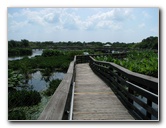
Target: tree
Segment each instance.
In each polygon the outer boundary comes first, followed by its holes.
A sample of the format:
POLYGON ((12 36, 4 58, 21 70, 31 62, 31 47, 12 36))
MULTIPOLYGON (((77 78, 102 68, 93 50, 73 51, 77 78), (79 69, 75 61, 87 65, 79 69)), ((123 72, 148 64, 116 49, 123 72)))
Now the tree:
POLYGON ((19 47, 19 42, 14 40, 10 40, 9 42, 8 40, 8 47, 11 48, 19 47))
POLYGON ((23 39, 21 40, 22 44, 23 47, 28 47, 29 45, 29 41, 25 39, 23 39))
POLYGON ((147 37, 147 38, 142 40, 142 42, 138 43, 137 42, 134 46, 134 48, 147 49, 158 49, 158 37, 149 36, 151 37, 147 37))

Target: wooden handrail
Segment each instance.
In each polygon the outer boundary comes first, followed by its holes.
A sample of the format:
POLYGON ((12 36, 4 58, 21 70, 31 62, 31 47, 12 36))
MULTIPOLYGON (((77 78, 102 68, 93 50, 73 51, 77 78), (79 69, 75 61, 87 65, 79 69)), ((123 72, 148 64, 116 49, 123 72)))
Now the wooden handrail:
POLYGON ((111 56, 117 58, 123 58, 127 56, 127 52, 123 53, 109 53, 101 54, 97 54, 83 55, 77 55, 76 57, 76 61, 77 65, 79 63, 88 63, 90 58, 88 57, 92 56, 90 57, 103 56, 111 56))
POLYGON ((152 105, 155 104, 158 106, 158 78, 155 78, 150 76, 144 75, 137 73, 133 72, 118 65, 114 63, 108 62, 98 61, 93 58, 94 57, 89 56, 89 58, 90 66, 95 73, 110 85, 111 88, 113 89, 120 99, 125 105, 127 107, 136 115, 141 119, 152 119, 152 116, 158 119, 158 110, 154 109, 152 105), (135 105, 135 103, 136 103, 146 110, 146 113, 142 113, 135 105), (138 95, 145 97, 146 101, 146 102, 138 98, 138 95))
MULTIPOLYGON (((73 110, 71 109, 70 108, 71 104, 70 106, 72 96, 73 84, 75 81, 75 65, 78 63, 89 63, 92 70, 110 86, 118 96, 118 97, 127 108, 131 110, 129 111, 139 119, 144 119, 148 120, 153 118, 154 116, 157 120, 158 118, 158 99, 159 101, 158 94, 158 78, 156 78, 144 75, 130 71, 116 64, 108 62, 97 61, 91 56, 95 56, 96 55, 89 56, 91 55, 87 55, 85 56, 75 56, 73 61, 71 62, 67 72, 64 77, 64 78, 53 95, 43 111, 39 117, 38 120, 60 120, 64 119, 64 116, 67 110, 73 110), (147 111, 145 112, 147 113, 143 113, 134 105, 137 104, 147 111), (138 95, 142 96, 146 98, 146 102, 138 98, 138 95), (157 110, 153 108, 153 104, 157 104, 157 110)), ((72 117, 71 112, 68 113, 70 113, 70 117, 72 117)))
MULTIPOLYGON (((66 109, 67 101, 69 97, 69 93, 71 89, 72 91, 72 87, 74 79, 74 71, 76 60, 76 56, 74 60, 74 61, 71 62, 69 66, 68 70, 60 84, 54 93, 49 101, 41 114, 38 119, 39 120, 61 120, 65 117, 63 117, 65 113, 66 109)), ((69 109, 70 111, 70 107, 69 105, 69 109)))
POLYGON ((158 94, 158 78, 157 78, 150 76, 145 75, 134 72, 131 71, 121 66, 111 62, 107 62, 99 61, 95 60, 94 58, 90 56, 90 59, 94 61, 92 62, 94 62, 100 65, 104 65, 108 67, 118 71, 120 73, 124 75, 129 79, 138 84, 139 82, 140 86, 141 86, 146 89, 151 91, 156 94, 158 94))

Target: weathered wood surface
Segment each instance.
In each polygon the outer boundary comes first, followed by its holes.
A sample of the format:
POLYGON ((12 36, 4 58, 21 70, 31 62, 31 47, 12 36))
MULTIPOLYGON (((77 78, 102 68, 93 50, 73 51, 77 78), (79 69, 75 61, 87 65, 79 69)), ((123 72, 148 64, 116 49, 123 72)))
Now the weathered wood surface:
POLYGON ((116 64, 109 62, 96 61, 94 58, 90 57, 90 65, 93 71, 110 86, 113 91, 115 91, 118 96, 125 105, 127 107, 131 109, 132 114, 138 119, 149 120, 154 119, 158 120, 158 78, 156 78, 149 76, 144 75, 130 71, 116 64), (138 95, 147 99, 147 102, 145 102, 141 99, 138 98, 138 95), (139 108, 141 107, 145 109, 146 113, 146 114, 140 109, 139 108), (134 103, 138 103, 140 107, 136 106, 134 103), (152 106, 153 102, 156 106, 157 107, 152 106))
POLYGON ((134 118, 129 114, 127 109, 126 109, 115 95, 111 89, 96 75, 93 72, 89 66, 89 64, 87 63, 85 64, 77 64, 76 67, 76 81, 74 97, 74 105, 73 116, 73 120, 134 120, 134 118))
POLYGON ((67 99, 69 91, 70 86, 72 81, 73 73, 74 63, 73 60, 70 64, 67 74, 66 73, 62 81, 54 93, 50 100, 47 104, 45 108, 39 117, 38 120, 62 120, 64 112, 67 99))

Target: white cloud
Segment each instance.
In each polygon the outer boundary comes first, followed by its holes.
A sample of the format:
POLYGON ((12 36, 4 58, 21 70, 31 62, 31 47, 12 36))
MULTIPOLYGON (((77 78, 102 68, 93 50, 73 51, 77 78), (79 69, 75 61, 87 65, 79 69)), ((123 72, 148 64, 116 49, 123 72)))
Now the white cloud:
POLYGON ((48 13, 50 14, 46 14, 43 18, 44 20, 49 22, 53 22, 54 18, 54 14, 52 13, 48 13))
POLYGON ((71 14, 66 12, 62 13, 61 12, 60 19, 59 25, 62 25, 64 29, 79 29, 79 26, 81 22, 78 15, 77 17, 75 14, 71 14))
POLYGON ((14 13, 13 15, 9 14, 8 13, 9 17, 19 17, 19 15, 23 17, 25 17, 25 22, 30 22, 28 23, 36 24, 40 25, 44 27, 48 27, 48 26, 52 25, 52 28, 56 28, 55 30, 69 29, 69 30, 73 29, 84 30, 88 30, 107 29, 120 29, 121 27, 121 23, 118 22, 124 22, 122 21, 129 19, 127 18, 131 18, 131 10, 129 9, 119 8, 109 9, 106 11, 100 11, 103 9, 99 8, 96 9, 95 8, 96 14, 90 15, 86 19, 82 19, 80 18, 81 14, 77 16, 75 12, 79 9, 78 8, 74 9, 62 8, 57 8, 33 9, 35 10, 27 8, 25 9, 23 9, 21 13, 14 13), (97 10, 99 10, 99 12, 96 11, 97 10), (72 14, 71 12, 72 10, 72 14))
POLYGON ((83 23, 85 28, 86 29, 90 28, 99 29, 103 29, 101 28, 108 29, 114 29, 116 30, 122 28, 122 25, 125 20, 132 19, 133 17, 130 9, 122 9, 117 8, 104 12, 100 12, 94 15, 88 17, 88 19, 83 23))
POLYGON ((18 22, 14 21, 10 23, 8 29, 8 31, 15 32, 19 31, 20 29, 28 25, 28 22, 26 21, 18 22))
POLYGON ((50 11, 54 13, 52 13, 50 14, 47 10, 48 15, 44 17, 48 17, 47 22, 48 21, 49 21, 48 19, 53 20, 53 16, 54 18, 56 16, 59 21, 56 25, 56 26, 59 25, 59 28, 70 29, 87 30, 95 30, 105 28, 105 29, 109 28, 116 29, 120 29, 121 27, 121 23, 119 22, 122 22, 127 19, 132 17, 130 9, 124 9, 114 8, 116 9, 111 9, 105 12, 103 12, 99 11, 97 14, 91 15, 87 18, 85 19, 81 19, 80 16, 75 14, 74 11, 76 11, 79 9, 74 10, 73 8, 73 13, 67 11, 69 10, 67 9, 57 11, 56 9, 50 11))
POLYGON ((44 19, 44 14, 43 16, 42 12, 36 11, 32 11, 29 9, 24 9, 22 13, 23 13, 26 18, 25 20, 27 20, 31 22, 32 23, 36 23, 40 25, 43 25, 43 27, 46 23, 44 19))
POLYGON ((120 23, 116 23, 112 21, 107 20, 105 21, 101 21, 97 23, 96 28, 100 29, 104 29, 117 30, 121 29, 122 27, 120 23))
POLYGON ((132 38, 135 40, 139 38, 133 35, 149 35, 159 33, 155 32, 159 26, 156 27, 156 20, 151 20, 157 18, 149 9, 125 8, 17 8, 13 10, 9 8, 8 13, 8 28, 9 34, 8 39, 15 39, 12 37, 17 37, 17 39, 22 38, 32 39, 32 35, 34 39, 46 39, 63 40, 67 40, 71 39, 76 40, 76 39, 81 40, 99 40, 101 39, 107 41, 111 40, 116 41, 124 40, 126 38, 132 38), (143 27, 144 31, 141 31, 143 27))

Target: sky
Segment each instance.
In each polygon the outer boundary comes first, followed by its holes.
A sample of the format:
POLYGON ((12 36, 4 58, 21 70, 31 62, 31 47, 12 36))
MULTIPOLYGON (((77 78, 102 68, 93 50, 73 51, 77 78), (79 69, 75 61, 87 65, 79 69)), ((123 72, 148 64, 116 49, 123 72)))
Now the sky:
POLYGON ((109 42, 122 42, 129 43, 136 42, 134 43, 140 42, 144 39, 150 36, 159 36, 159 8, 8 8, 8 40, 17 40, 26 39, 30 41, 52 41, 56 42, 61 41, 80 41, 82 42, 99 41, 104 43, 109 42))

